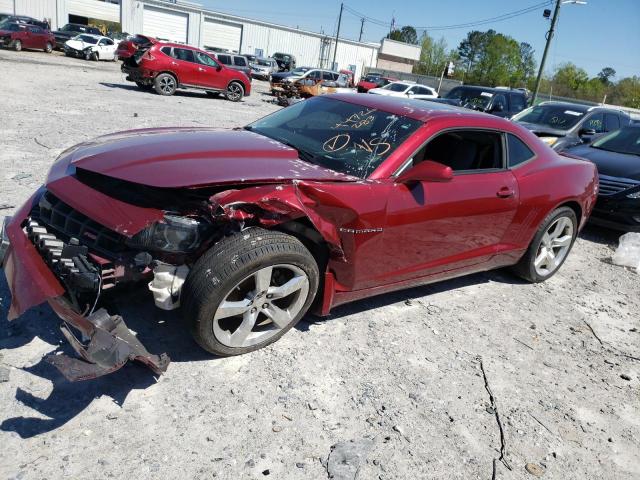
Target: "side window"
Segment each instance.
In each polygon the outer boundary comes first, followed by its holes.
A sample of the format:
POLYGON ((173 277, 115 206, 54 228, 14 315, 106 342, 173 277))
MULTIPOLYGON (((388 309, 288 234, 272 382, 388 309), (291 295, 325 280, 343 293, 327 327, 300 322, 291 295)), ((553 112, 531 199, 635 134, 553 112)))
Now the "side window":
POLYGON ((494 97, 492 107, 494 110, 499 105, 503 106, 502 107, 502 111, 508 110, 507 109, 507 104, 506 97, 502 94, 498 94, 494 97))
POLYGON ((603 113, 597 113, 586 119, 582 126, 583 129, 593 129, 597 133, 602 133, 604 130, 604 117, 603 113))
POLYGON ((219 65, 211 57, 201 52, 195 52, 196 59, 198 63, 209 66, 213 67, 217 67, 219 65))
POLYGON ((108 44, 106 39, 101 39, 98 44, 99 46, 103 46, 108 44))
POLYGON ((507 139, 508 157, 509 167, 514 167, 529 160, 535 156, 534 152, 522 141, 516 136, 511 134, 507 134, 507 139))
POLYGON ((410 88, 406 93, 418 94, 419 92, 419 87, 415 86, 414 86, 410 88))
POLYGON ((194 63, 195 61, 194 55, 192 50, 180 48, 174 48, 174 57, 180 60, 194 63))
POLYGON ((114 45, 114 41, 110 39, 105 39, 105 44, 110 46, 114 45))
POLYGON ((234 63, 236 66, 240 66, 244 67, 248 65, 247 64, 245 57, 240 56, 236 56, 235 58, 234 56, 234 63))
POLYGON ((322 76, 323 80, 328 81, 333 81, 334 79, 333 74, 330 72, 325 72, 322 72, 322 76))
POLYGON ((526 101, 524 96, 522 95, 516 94, 512 94, 510 95, 511 105, 511 110, 515 113, 522 111, 526 106, 526 101))
POLYGON ((310 74, 306 77, 308 78, 316 80, 320 80, 322 75, 322 72, 318 70, 314 70, 308 73, 310 74))
POLYGON ((174 57, 171 47, 162 47, 161 50, 161 52, 171 57, 174 57))
POLYGON ((617 114, 607 113, 605 115, 605 131, 607 132, 617 130, 620 128, 620 120, 617 114))
POLYGON ((36 34, 40 33, 40 29, 39 28, 34 26, 31 26, 27 29, 32 33, 36 33, 36 34))
POLYGON ((231 65, 231 60, 230 56, 226 55, 222 55, 218 54, 217 57, 217 58, 222 64, 227 65, 231 65))
POLYGON ((455 171, 494 170, 503 168, 503 151, 501 134, 496 132, 468 130, 460 130, 442 134, 433 139, 420 151, 414 156, 413 165, 425 160, 432 160, 451 167, 455 171))

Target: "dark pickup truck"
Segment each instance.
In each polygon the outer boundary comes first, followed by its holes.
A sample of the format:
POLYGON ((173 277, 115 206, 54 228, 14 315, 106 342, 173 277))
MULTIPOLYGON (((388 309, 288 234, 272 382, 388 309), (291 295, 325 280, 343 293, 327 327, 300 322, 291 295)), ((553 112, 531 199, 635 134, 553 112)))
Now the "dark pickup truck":
POLYGON ((527 97, 524 91, 516 89, 496 88, 477 86, 469 86, 468 85, 455 87, 449 91, 444 97, 435 99, 425 99, 425 101, 429 101, 448 104, 467 108, 493 114, 497 116, 509 118, 514 115, 525 109, 527 105, 527 97))
POLYGON ((69 23, 67 24, 59 30, 52 32, 54 35, 56 40, 56 44, 55 48, 62 50, 66 42, 71 39, 82 33, 98 35, 102 35, 102 32, 97 28, 85 25, 69 23))

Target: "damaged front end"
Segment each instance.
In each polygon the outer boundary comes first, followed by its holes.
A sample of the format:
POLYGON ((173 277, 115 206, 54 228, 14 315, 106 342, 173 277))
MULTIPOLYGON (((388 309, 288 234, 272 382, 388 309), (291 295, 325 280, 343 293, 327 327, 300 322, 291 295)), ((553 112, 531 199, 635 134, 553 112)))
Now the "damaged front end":
POLYGON ((40 190, 25 204, 15 216, 6 219, 3 229, 3 255, 2 262, 12 295, 8 319, 14 319, 31 307, 46 301, 63 321, 62 332, 81 359, 71 358, 64 355, 48 355, 47 360, 58 368, 67 379, 73 381, 91 379, 118 370, 129 360, 136 360, 148 365, 157 375, 165 372, 170 361, 166 354, 156 355, 149 353, 128 328, 120 316, 110 314, 103 308, 95 310, 101 294, 115 288, 119 282, 139 281, 153 274, 148 265, 149 258, 125 254, 112 258, 100 255, 101 251, 117 251, 121 236, 103 227, 61 201, 50 192, 40 190))

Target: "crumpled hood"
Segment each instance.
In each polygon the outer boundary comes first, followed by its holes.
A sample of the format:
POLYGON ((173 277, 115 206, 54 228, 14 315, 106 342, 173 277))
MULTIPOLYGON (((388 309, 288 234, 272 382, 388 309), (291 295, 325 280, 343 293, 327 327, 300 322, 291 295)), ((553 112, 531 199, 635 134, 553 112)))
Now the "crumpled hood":
POLYGON ((85 41, 71 39, 73 40, 69 40, 64 44, 76 50, 82 50, 88 47, 93 47, 98 45, 83 42, 85 41))
POLYGON ((294 180, 335 181, 354 181, 356 178, 301 161, 296 150, 269 138, 244 130, 219 130, 204 128, 166 128, 128 131, 107 135, 79 145, 63 153, 52 169, 48 179, 53 179, 65 170, 65 175, 73 172, 66 165, 135 183, 164 188, 196 187, 215 185, 236 185, 246 183, 284 183, 294 180))

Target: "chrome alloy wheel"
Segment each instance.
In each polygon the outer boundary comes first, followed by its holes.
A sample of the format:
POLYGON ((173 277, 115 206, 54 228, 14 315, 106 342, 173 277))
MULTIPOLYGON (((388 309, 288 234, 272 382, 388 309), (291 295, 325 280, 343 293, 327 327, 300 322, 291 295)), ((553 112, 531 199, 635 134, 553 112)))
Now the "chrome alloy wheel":
POLYGON ((160 79, 159 85, 161 90, 165 93, 168 94, 172 93, 175 89, 176 88, 176 84, 175 80, 172 76, 168 75, 166 75, 160 79))
POLYGON ((280 264, 262 268, 244 278, 226 295, 214 314, 213 332, 217 340, 225 346, 235 348, 252 346, 267 340, 289 325, 304 307, 309 291, 309 280, 304 271, 296 266, 287 264, 280 264))
POLYGON ((542 238, 534 262, 534 266, 537 274, 543 277, 545 277, 553 273, 562 263, 570 250, 573 239, 574 229, 573 223, 570 218, 563 216, 554 221, 549 227, 542 238))
POLYGON ((228 99, 232 101, 236 101, 240 99, 244 93, 242 88, 239 84, 235 83, 232 83, 228 86, 226 95, 228 99))

